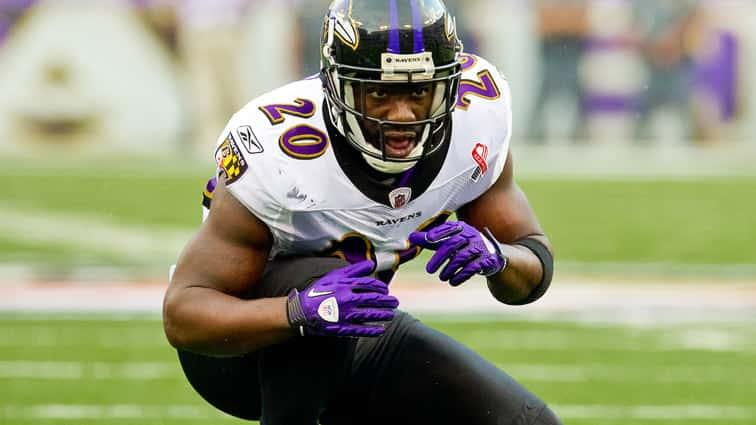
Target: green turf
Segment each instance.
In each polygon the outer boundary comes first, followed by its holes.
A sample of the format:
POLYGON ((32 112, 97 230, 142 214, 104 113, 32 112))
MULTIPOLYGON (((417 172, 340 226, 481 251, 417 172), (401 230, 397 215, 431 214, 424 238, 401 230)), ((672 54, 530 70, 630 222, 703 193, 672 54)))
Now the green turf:
MULTIPOLYGON (((524 179, 519 182, 526 192, 544 228, 553 241, 559 262, 597 265, 608 264, 659 264, 661 268, 691 265, 747 265, 746 272, 752 275, 756 267, 752 253, 756 235, 753 219, 756 215, 756 178, 704 178, 677 180, 632 180, 600 181, 592 179, 524 179)), ((37 214, 96 217, 98 221, 140 231, 158 228, 189 233, 199 225, 201 191, 211 171, 211 165, 191 162, 186 166, 179 159, 172 161, 121 162, 29 167, 8 163, 0 173, 3 181, 0 191, 3 210, 31 211, 37 214)), ((0 258, 7 262, 77 266, 93 264, 125 266, 164 263, 167 256, 147 256, 143 259, 113 260, 113 253, 85 254, 81 248, 63 241, 30 243, 2 236, 0 240, 0 258)))
MULTIPOLYGON (((640 425, 650 423, 662 425, 695 424, 724 425, 756 423, 756 329, 750 324, 705 324, 634 328, 617 325, 584 325, 555 322, 491 321, 437 322, 431 318, 428 323, 456 338, 508 372, 563 413, 564 423, 574 425, 640 425), (695 345, 708 339, 728 342, 706 350, 695 345), (669 413, 669 409, 693 409, 686 419, 669 413), (725 409, 721 419, 707 417, 713 409, 725 409), (648 418, 648 408, 662 409, 648 418), (587 416, 583 409, 599 409, 587 416), (708 411, 696 411, 696 406, 705 406, 708 411)), ((183 377, 174 352, 165 341, 159 320, 155 318, 108 318, 27 314, 15 315, 0 315, 0 423, 5 425, 38 424, 186 424, 245 423, 221 415, 204 403, 193 391, 183 377), (87 418, 69 416, 76 407, 88 409, 87 418)))
POLYGON ((112 172, 106 169, 66 170, 45 170, 39 175, 5 176, 1 192, 5 205, 29 209, 95 216, 118 223, 137 225, 159 225, 175 228, 191 228, 198 224, 202 189, 208 178, 212 176, 212 168, 203 171, 202 167, 194 167, 189 174, 166 175, 164 170, 149 168, 112 172))
POLYGON ((756 226, 752 226, 756 215, 756 179, 734 179, 711 178, 674 181, 630 181, 526 180, 521 183, 548 234, 552 239, 560 257, 565 260, 589 262, 664 262, 688 264, 749 264, 754 262, 751 247, 756 239, 756 226))

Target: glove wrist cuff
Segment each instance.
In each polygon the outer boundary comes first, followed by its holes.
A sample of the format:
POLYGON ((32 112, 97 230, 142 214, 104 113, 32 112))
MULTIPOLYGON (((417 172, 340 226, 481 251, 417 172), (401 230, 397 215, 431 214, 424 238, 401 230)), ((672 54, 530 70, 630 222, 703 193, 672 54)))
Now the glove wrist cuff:
POLYGON ((287 299, 287 317, 289 324, 293 329, 297 330, 300 335, 304 337, 304 326, 307 322, 305 314, 301 304, 298 291, 296 288, 292 288, 288 294, 287 299))
POLYGON ((496 239, 488 227, 485 227, 482 233, 487 246, 488 244, 493 250, 492 254, 497 255, 501 260, 501 267, 496 270, 483 275, 487 277, 500 273, 507 267, 508 263, 508 257, 504 255, 501 249, 501 245, 496 239))

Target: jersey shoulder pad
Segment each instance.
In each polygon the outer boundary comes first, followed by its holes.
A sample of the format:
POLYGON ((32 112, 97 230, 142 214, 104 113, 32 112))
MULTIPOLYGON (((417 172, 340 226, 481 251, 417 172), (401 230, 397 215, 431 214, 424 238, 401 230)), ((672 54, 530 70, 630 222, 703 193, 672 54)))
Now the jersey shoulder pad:
POLYGON ((509 83, 495 66, 483 58, 475 55, 463 54, 462 58, 463 70, 454 117, 454 130, 453 151, 457 156, 461 163, 468 163, 471 155, 479 162, 481 157, 488 161, 488 177, 492 178, 491 185, 500 174, 504 167, 509 149, 512 133, 512 113, 511 92, 509 83))
POLYGON ((215 155, 219 173, 224 175, 228 189, 237 199, 268 225, 278 220, 285 209, 285 199, 287 180, 294 173, 293 168, 298 155, 304 159, 324 154, 328 141, 319 113, 323 98, 320 80, 309 79, 295 82, 258 97, 250 102, 232 117, 218 140, 215 155))
POLYGON ((511 93, 509 83, 496 66, 479 56, 468 54, 462 54, 462 73, 456 108, 459 111, 485 111, 492 110, 511 114, 511 93))

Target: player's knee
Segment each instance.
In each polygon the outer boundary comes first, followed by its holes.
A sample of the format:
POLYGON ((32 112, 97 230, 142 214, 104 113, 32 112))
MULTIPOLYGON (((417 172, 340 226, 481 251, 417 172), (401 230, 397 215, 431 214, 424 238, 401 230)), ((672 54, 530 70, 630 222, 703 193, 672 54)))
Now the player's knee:
POLYGON ((555 413, 547 406, 542 410, 540 414, 536 419, 533 425, 562 425, 562 423, 555 413))

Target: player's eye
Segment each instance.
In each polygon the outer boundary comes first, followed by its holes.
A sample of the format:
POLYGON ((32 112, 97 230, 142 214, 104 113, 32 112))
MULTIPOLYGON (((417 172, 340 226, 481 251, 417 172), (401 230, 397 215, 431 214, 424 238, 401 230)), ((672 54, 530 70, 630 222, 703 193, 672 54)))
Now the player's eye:
POLYGON ((421 86, 413 89, 412 94, 413 97, 418 98, 424 98, 429 95, 430 91, 430 87, 428 86, 421 86))
POLYGON ((374 100, 383 100, 388 97, 388 94, 384 88, 378 87, 368 88, 367 93, 368 97, 369 97, 374 100))

